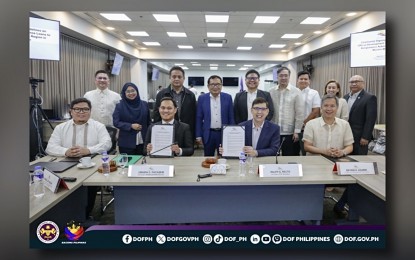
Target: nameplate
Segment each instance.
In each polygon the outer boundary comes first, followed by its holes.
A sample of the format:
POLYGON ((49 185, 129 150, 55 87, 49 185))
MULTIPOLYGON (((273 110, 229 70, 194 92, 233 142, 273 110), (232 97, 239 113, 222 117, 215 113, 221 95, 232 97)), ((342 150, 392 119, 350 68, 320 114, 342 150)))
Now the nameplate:
POLYGON ((338 162, 337 164, 336 162, 337 170, 337 174, 340 175, 361 175, 376 174, 378 173, 377 164, 376 162, 338 162))
POLYGON ((128 169, 128 177, 174 177, 174 166, 172 165, 152 165, 145 164, 141 165, 130 165, 128 169))
POLYGON ((302 165, 300 164, 261 164, 263 165, 259 165, 259 177, 302 177, 303 175, 302 169, 302 165))
POLYGON ((226 174, 226 164, 211 164, 210 167, 210 173, 213 174, 226 174))
POLYGON ((58 190, 59 186, 61 186, 65 189, 69 189, 68 188, 66 184, 65 181, 58 176, 52 171, 51 171, 46 168, 44 168, 44 186, 48 189, 54 193, 56 193, 58 190))

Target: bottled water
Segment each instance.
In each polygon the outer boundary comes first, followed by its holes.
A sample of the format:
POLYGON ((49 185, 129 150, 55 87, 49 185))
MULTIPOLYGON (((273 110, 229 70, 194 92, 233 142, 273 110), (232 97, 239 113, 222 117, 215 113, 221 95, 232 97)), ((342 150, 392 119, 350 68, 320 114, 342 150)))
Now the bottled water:
POLYGON ((241 152, 239 158, 239 176, 245 176, 246 172, 246 157, 244 152, 241 152))
POLYGON ((45 189, 43 181, 44 175, 43 171, 41 166, 35 166, 35 168, 32 176, 31 185, 33 185, 33 192, 34 196, 39 198, 43 196, 45 193, 45 189))
POLYGON ((102 171, 104 175, 105 176, 109 176, 110 171, 109 158, 109 157, 106 151, 105 150, 102 154, 102 169, 103 169, 102 171))

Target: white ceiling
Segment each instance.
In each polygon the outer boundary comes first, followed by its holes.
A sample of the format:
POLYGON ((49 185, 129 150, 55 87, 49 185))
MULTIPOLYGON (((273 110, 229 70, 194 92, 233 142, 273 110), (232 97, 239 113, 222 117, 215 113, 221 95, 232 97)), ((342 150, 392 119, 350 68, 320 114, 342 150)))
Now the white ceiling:
POLYGON ((219 70, 237 70, 244 65, 252 65, 253 69, 269 64, 273 65, 284 62, 286 60, 276 60, 271 62, 257 57, 263 57, 267 55, 274 55, 283 51, 291 51, 298 47, 295 43, 300 42, 300 46, 336 28, 361 16, 367 12, 359 12, 354 16, 350 17, 346 16, 347 12, 231 12, 215 13, 200 11, 202 12, 124 12, 132 21, 111 21, 101 16, 99 12, 73 12, 73 13, 99 28, 140 50, 143 55, 148 62, 160 62, 167 67, 180 63, 192 70, 209 70, 210 64, 218 64, 219 70), (205 23, 205 14, 229 14, 229 23, 205 23), (159 22, 153 17, 153 13, 170 14, 177 14, 180 22, 175 23, 159 22), (331 19, 320 25, 309 25, 299 24, 308 17, 328 17, 331 19), (253 23, 256 16, 280 16, 275 24, 261 24, 253 23), (213 51, 227 57, 233 56, 235 59, 220 60, 216 59, 197 58, 213 51), (208 48, 205 40, 222 40, 227 40, 222 48, 208 48), (149 35, 148 37, 130 36, 126 31, 146 31, 149 35), (207 38, 207 32, 222 32, 226 33, 224 38, 207 38), (188 37, 169 37, 166 32, 185 32, 188 37), (244 38, 245 33, 264 33, 263 38, 244 38), (303 34, 299 39, 282 39, 281 35, 288 34, 303 34), (144 41, 158 41, 162 46, 145 46, 144 41), (287 44, 283 49, 273 49, 268 47, 272 44, 287 44), (252 50, 246 51, 236 50, 238 46, 251 46, 252 50), (176 45, 192 45, 193 49, 179 49, 176 45), (152 53, 166 53, 163 57, 152 58, 152 53), (199 62, 201 66, 193 66, 190 62, 199 62), (173 52, 177 54, 173 58, 166 54, 173 52), (319 36, 313 33, 318 30, 323 31, 319 36), (235 67, 227 67, 226 64, 235 64, 235 67), (112 31, 107 29, 108 26, 115 27, 112 31), (176 57, 183 53, 183 59, 176 57), (128 38, 135 41, 128 43, 128 38), (143 46, 147 50, 142 50, 143 46))

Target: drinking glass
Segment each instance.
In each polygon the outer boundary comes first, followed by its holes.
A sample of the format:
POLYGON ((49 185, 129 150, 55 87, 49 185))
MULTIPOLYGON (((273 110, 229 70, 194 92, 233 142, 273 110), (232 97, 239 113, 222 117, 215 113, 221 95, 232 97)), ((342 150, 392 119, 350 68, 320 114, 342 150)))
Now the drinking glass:
POLYGON ((121 174, 125 175, 125 167, 127 166, 128 162, 128 154, 126 153, 122 153, 120 154, 119 165, 120 165, 122 169, 120 173, 121 174))
POLYGON ((252 156, 248 156, 247 159, 248 170, 248 174, 254 174, 254 157, 252 156))

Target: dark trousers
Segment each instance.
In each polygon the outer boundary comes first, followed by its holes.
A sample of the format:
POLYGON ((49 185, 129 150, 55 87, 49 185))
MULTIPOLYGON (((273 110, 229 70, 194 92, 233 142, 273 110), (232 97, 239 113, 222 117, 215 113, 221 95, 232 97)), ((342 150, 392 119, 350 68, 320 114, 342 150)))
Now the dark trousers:
POLYGON ((144 148, 144 144, 139 144, 141 145, 136 145, 136 148, 133 148, 119 147, 119 152, 122 153, 127 153, 129 155, 143 155, 144 148))
POLYGON ((94 186, 88 186, 87 189, 87 199, 86 214, 86 218, 88 218, 91 214, 94 207, 96 196, 98 191, 100 187, 94 186))
POLYGON ((204 148, 204 156, 214 156, 215 154, 215 152, 216 150, 218 155, 219 153, 219 146, 222 142, 222 132, 220 131, 214 130, 210 130, 210 136, 208 142, 205 142, 205 140, 203 140, 204 148))
POLYGON ((282 155, 283 156, 299 156, 300 148, 299 141, 295 142, 293 140, 293 135, 281 135, 280 138, 281 141, 284 137, 285 139, 281 147, 282 155))
POLYGON ((298 144, 299 142, 300 151, 300 155, 305 156, 306 156, 306 152, 304 148, 304 144, 302 140, 303 138, 303 132, 305 131, 300 131, 302 132, 298 134, 299 136, 299 140, 298 144))

